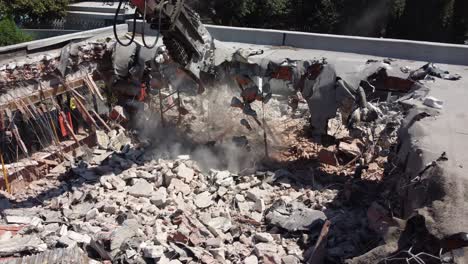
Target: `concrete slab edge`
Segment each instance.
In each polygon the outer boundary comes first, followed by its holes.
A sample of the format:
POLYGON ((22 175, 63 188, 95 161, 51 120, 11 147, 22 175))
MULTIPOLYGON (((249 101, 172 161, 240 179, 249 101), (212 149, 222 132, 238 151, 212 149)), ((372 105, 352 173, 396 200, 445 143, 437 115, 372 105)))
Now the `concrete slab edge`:
POLYGON ((464 45, 393 39, 375 38, 322 34, 263 29, 227 27, 223 26, 207 25, 207 28, 214 37, 222 41, 239 42, 264 45, 283 46, 289 46, 299 48, 363 54, 384 57, 388 57, 411 60, 426 61, 459 65, 468 65, 468 45, 464 45))

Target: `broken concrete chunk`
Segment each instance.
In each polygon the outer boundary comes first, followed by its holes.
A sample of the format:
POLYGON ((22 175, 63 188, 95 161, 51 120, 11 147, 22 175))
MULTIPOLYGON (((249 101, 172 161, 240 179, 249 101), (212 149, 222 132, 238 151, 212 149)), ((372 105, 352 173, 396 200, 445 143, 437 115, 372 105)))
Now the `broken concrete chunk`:
POLYGON ((257 199, 259 200, 255 201, 254 207, 253 209, 259 213, 263 214, 266 209, 265 201, 262 199, 257 199))
POLYGON ((118 207, 115 205, 111 204, 107 204, 105 205, 104 206, 104 212, 108 213, 109 214, 113 214, 117 213, 117 211, 118 207))
POLYGON ((108 136, 104 131, 98 130, 96 132, 96 142, 98 146, 102 149, 106 150, 107 149, 110 142, 108 136))
POLYGON ((282 264, 299 264, 300 262, 300 261, 297 257, 292 255, 290 255, 282 257, 282 264))
POLYGON ((210 238, 206 240, 205 243, 207 247, 219 248, 221 246, 222 242, 220 238, 210 238))
POLYGON ((278 248, 275 244, 265 243, 259 243, 255 245, 255 252, 257 256, 262 257, 266 255, 274 255, 278 252, 278 248))
POLYGON ((67 234, 68 238, 78 243, 84 243, 89 244, 91 241, 91 237, 85 234, 80 234, 76 232, 72 231, 68 231, 67 234))
POLYGON ((230 177, 231 175, 232 174, 228 171, 223 171, 211 170, 212 178, 213 178, 215 182, 224 180, 225 179, 230 177))
POLYGON ((122 191, 125 189, 126 185, 125 181, 119 177, 114 175, 109 175, 111 176, 105 176, 101 177, 106 179, 104 180, 112 186, 112 187, 118 191, 122 191))
POLYGON ((255 212, 251 212, 251 213, 250 217, 254 220, 259 223, 261 222, 263 218, 263 214, 261 213, 255 212))
POLYGON ((66 225, 62 225, 59 231, 59 235, 62 236, 66 236, 68 232, 68 227, 66 225))
POLYGON ((231 173, 228 171, 220 171, 212 170, 212 176, 215 182, 218 186, 228 187, 232 185, 234 183, 234 179, 231 177, 231 173))
POLYGON ((120 176, 121 176, 123 180, 128 180, 132 179, 137 178, 137 174, 135 169, 129 169, 125 171, 120 174, 120 176))
POLYGON ((8 240, 12 238, 13 237, 13 233, 10 231, 5 231, 4 233, 0 235, 0 243, 8 240))
POLYGON ((219 234, 219 231, 225 233, 231 229, 232 225, 231 220, 227 219, 229 218, 221 217, 217 217, 209 220, 206 224, 210 231, 211 232, 214 234, 219 234))
POLYGON ((159 187, 153 194, 150 199, 151 202, 155 205, 159 207, 164 205, 166 203, 167 199, 167 191, 165 187, 159 187))
POLYGON ((352 157, 356 157, 360 155, 361 153, 361 151, 359 147, 354 143, 339 142, 339 150, 343 153, 347 155, 352 157))
POLYGON ((94 205, 90 203, 81 203, 76 205, 70 210, 63 210, 63 215, 69 219, 74 220, 85 217, 88 212, 92 209, 94 205))
POLYGON ((26 236, 16 236, 6 241, 0 243, 0 256, 9 256, 11 255, 25 252, 26 253, 33 253, 42 252, 47 249, 47 245, 43 243, 43 242, 38 236, 34 235, 28 235, 26 236))
POLYGON ((168 188, 169 191, 175 193, 175 194, 180 193, 181 193, 185 196, 189 195, 192 191, 189 185, 186 184, 182 181, 176 178, 175 178, 171 180, 171 183, 169 187, 168 188))
POLYGON ((245 258, 243 263, 246 264, 257 264, 259 263, 258 258, 254 255, 252 255, 250 256, 246 258, 245 258))
POLYGON ((308 208, 303 204, 298 202, 294 202, 290 204, 286 204, 280 201, 274 204, 267 215, 266 214, 266 219, 270 224, 278 226, 292 232, 299 231, 306 231, 311 229, 316 225, 323 223, 327 218, 323 212, 315 210, 308 208))
POLYGON ((110 139, 109 147, 110 149, 118 152, 122 150, 123 146, 124 146, 131 143, 131 140, 124 134, 126 133, 120 133, 115 137, 110 139))
POLYGON ((116 229, 112 232, 110 240, 111 240, 111 246, 110 244, 111 254, 112 256, 116 256, 120 251, 122 245, 128 241, 130 239, 137 235, 137 231, 134 227, 128 226, 121 226, 116 229))
POLYGON ((71 199, 71 203, 73 204, 79 202, 84 197, 84 193, 80 191, 76 190, 75 190, 72 195, 71 199))
POLYGON ((148 179, 152 179, 156 178, 157 175, 143 170, 138 170, 136 173, 138 178, 148 179))
POLYGON ((431 96, 424 98, 424 102, 423 104, 430 107, 437 109, 443 109, 444 105, 444 103, 443 101, 431 96))
POLYGON ((162 246, 146 246, 142 248, 143 252, 145 258, 149 258, 154 259, 162 257, 164 254, 165 248, 162 246))
POLYGON ((265 242, 267 243, 272 242, 274 241, 273 236, 269 233, 256 233, 254 237, 255 237, 256 241, 261 242, 265 242))
POLYGON ((128 193, 131 195, 135 197, 151 197, 153 194, 154 188, 153 190, 153 185, 149 183, 145 180, 143 179, 139 179, 133 186, 128 189, 128 193))
POLYGON ((246 194, 247 198, 254 202, 258 202, 262 199, 264 195, 266 195, 265 191, 260 189, 259 190, 258 186, 247 191, 246 194))
POLYGON ((8 224, 24 224, 29 225, 32 221, 33 217, 23 216, 8 215, 4 217, 6 218, 5 219, 8 224))
POLYGON ((68 248, 75 247, 77 244, 77 242, 71 239, 67 236, 64 236, 60 237, 58 241, 56 242, 60 245, 64 246, 68 248))
POLYGON ((237 205, 241 214, 246 215, 248 215, 250 213, 251 207, 251 202, 238 202, 237 205))
POLYGON ((207 208, 210 207, 213 202, 212 199, 211 194, 208 192, 204 192, 202 193, 197 195, 195 198, 194 202, 197 207, 201 209, 207 208))
POLYGON ((184 163, 182 163, 176 168, 175 172, 177 173, 177 176, 185 182, 188 183, 190 183, 193 179, 195 172, 192 168, 187 167, 184 163))
POLYGON ((95 219, 99 214, 99 212, 97 208, 95 208, 91 209, 91 210, 87 212, 85 217, 86 221, 89 221, 95 219))

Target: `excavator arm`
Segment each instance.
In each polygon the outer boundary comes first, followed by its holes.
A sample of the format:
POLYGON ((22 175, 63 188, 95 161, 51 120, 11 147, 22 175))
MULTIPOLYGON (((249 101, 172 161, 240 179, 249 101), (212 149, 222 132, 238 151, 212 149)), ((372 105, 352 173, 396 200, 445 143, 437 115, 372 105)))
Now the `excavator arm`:
POLYGON ((150 24, 152 29, 158 30, 163 37, 163 42, 173 60, 180 64, 190 74, 199 80, 200 72, 210 72, 213 64, 214 50, 213 39, 205 27, 200 20, 200 16, 185 3, 185 0, 131 0, 131 2, 143 16, 146 22, 150 24))

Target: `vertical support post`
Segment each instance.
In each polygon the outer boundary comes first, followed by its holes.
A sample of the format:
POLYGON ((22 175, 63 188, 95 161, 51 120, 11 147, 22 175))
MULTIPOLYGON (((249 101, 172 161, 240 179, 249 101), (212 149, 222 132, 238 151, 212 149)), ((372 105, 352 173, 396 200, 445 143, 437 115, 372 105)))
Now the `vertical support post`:
POLYGON ((164 128, 165 126, 164 114, 163 109, 164 111, 163 106, 164 108, 163 104, 163 100, 162 89, 160 89, 159 92, 159 99, 160 107, 160 111, 161 121, 164 128))
POLYGON ((11 189, 8 178, 8 172, 4 163, 3 155, 4 154, 0 152, 0 156, 2 167, 3 174, 6 188, 7 188, 8 193, 12 194, 11 193, 11 189))

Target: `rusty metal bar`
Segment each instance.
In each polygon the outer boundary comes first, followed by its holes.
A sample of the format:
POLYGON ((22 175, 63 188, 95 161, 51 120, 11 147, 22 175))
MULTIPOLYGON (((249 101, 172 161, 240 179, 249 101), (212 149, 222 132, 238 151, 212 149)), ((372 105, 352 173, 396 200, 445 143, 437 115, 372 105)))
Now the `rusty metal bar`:
POLYGON ((0 156, 2 167, 3 174, 5 185, 7 189, 8 193, 12 194, 11 193, 11 187, 9 183, 8 176, 7 167, 6 169, 3 157, 3 153, 0 152, 0 156))

